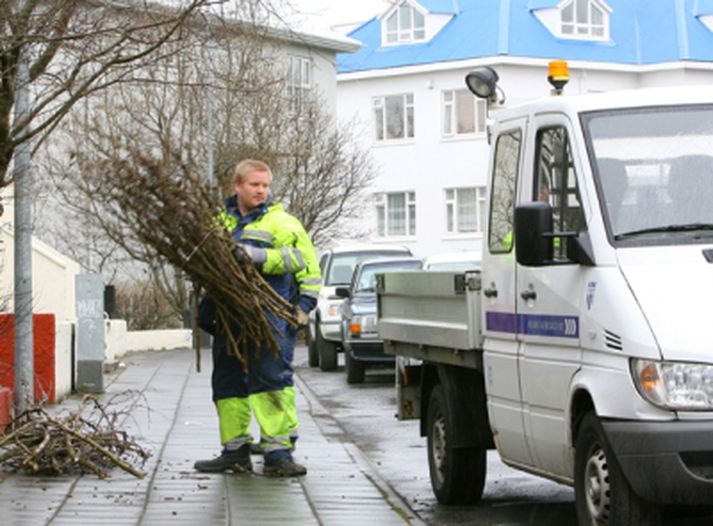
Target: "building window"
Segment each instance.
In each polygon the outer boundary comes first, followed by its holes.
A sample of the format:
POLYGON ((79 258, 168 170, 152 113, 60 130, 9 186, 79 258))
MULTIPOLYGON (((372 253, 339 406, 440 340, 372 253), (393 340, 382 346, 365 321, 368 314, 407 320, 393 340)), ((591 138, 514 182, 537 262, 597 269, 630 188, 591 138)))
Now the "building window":
POLYGON ((474 134, 484 134, 486 130, 486 103, 483 99, 478 99, 466 89, 461 90, 451 90, 443 92, 443 136, 450 136, 474 134))
POLYGON ((485 187, 470 187, 468 188, 454 188, 445 190, 446 202, 447 233, 479 233, 483 231, 485 225, 486 201, 486 192, 485 187))
POLYGON ((601 39, 608 38, 608 13, 602 4, 595 0, 571 0, 561 8, 561 28, 562 36, 574 38, 588 38, 601 39))
POLYGON ((373 102, 376 128, 376 137, 377 141, 411 138, 414 138, 414 107, 412 94, 402 94, 375 98, 373 102))
POLYGON ((425 18, 423 14, 412 6, 406 0, 397 7, 389 17, 385 19, 384 40, 386 44, 395 44, 424 41, 426 36, 425 29, 425 18))
POLYGON ((377 221, 377 233, 378 237, 416 236, 416 215, 415 192, 400 192, 398 193, 383 193, 375 194, 375 201, 377 221))
POLYGON ((296 56, 290 56, 290 71, 288 81, 288 86, 292 100, 299 103, 306 99, 309 94, 312 87, 312 64, 310 59, 296 56))

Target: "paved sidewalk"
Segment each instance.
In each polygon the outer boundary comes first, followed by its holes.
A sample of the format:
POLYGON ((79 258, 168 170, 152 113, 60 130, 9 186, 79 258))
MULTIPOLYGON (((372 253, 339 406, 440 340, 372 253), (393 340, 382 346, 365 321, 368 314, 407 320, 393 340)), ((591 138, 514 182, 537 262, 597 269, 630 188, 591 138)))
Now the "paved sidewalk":
MULTIPOLYGON (((131 412, 123 426, 152 456, 144 467, 147 476, 142 481, 116 468, 109 479, 101 480, 92 474, 79 477, 38 477, 0 474, 0 524, 9 526, 62 525, 148 525, 172 524, 209 526, 216 525, 387 525, 422 524, 388 486, 356 447, 327 436, 321 429, 335 424, 305 386, 298 381, 298 412, 301 424, 300 437, 295 455, 297 461, 307 466, 308 474, 301 478, 277 479, 261 476, 262 458, 253 455, 257 475, 209 474, 196 473, 192 466, 197 458, 210 458, 219 452, 217 418, 210 397, 210 353, 204 352, 202 373, 196 373, 193 351, 183 350, 130 354, 125 358, 126 368, 105 378, 108 385, 105 398, 131 391, 124 403, 131 412)), ((62 403, 59 408, 76 406, 77 398, 62 403)))

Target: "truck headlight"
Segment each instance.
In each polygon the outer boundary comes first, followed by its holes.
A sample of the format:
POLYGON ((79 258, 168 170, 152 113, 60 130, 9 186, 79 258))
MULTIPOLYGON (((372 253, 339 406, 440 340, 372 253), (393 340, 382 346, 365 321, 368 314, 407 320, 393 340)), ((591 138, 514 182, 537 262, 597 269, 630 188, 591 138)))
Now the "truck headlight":
POLYGON ((349 331, 352 337, 361 337, 365 335, 376 334, 376 315, 358 315, 353 317, 349 325, 349 331))
POLYGON ((632 374, 636 385, 641 394, 649 401, 655 405, 669 410, 713 410, 713 365, 677 362, 666 362, 632 359, 632 374))

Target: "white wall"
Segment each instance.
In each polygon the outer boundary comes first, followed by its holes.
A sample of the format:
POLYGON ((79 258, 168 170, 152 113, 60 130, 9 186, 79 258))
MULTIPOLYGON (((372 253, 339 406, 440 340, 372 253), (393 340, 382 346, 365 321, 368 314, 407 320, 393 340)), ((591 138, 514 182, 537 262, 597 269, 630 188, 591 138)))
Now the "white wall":
POLYGON ((55 324, 55 391, 56 401, 59 402, 69 395, 71 391, 72 370, 73 366, 72 357, 72 350, 73 334, 75 322, 64 320, 57 320, 55 324))
MULTIPOLYGON (((75 295, 75 277, 81 269, 78 263, 62 254, 33 236, 32 242, 33 312, 38 313, 53 313, 58 320, 71 320, 76 318, 75 295)), ((14 239, 13 230, 3 225, 0 229, 0 244, 2 248, 0 270, 0 295, 4 301, 1 309, 12 312, 14 309, 12 294, 14 287, 14 239)))
POLYGON ((158 350, 184 348, 192 346, 192 331, 189 329, 176 329, 174 330, 158 330, 136 331, 128 331, 126 334, 126 352, 158 350))

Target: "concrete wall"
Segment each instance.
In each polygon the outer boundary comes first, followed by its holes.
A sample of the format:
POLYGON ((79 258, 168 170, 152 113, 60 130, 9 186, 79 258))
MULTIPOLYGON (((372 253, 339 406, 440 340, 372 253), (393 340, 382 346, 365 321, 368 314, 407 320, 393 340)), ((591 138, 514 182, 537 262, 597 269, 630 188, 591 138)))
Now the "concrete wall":
POLYGON ((162 330, 128 331, 126 334, 126 352, 170 349, 192 347, 192 331, 189 329, 176 329, 174 330, 162 330))
POLYGON ((73 349, 74 337, 74 332, 76 324, 74 321, 61 320, 57 320, 55 327, 56 332, 55 339, 55 390, 57 403, 68 396, 72 391, 72 384, 74 376, 74 353, 73 349))
POLYGON ((126 354, 127 348, 127 322, 124 320, 114 319, 105 321, 105 339, 106 343, 105 358, 105 365, 110 366, 114 365, 126 354))
MULTIPOLYGON (((58 320, 72 320, 76 318, 75 295, 75 277, 81 270, 78 263, 57 251, 33 236, 32 245, 33 289, 33 313, 54 313, 58 320)), ((0 229, 0 290, 1 310, 11 313, 14 309, 13 299, 14 281, 14 237, 12 229, 3 225, 0 229)))

